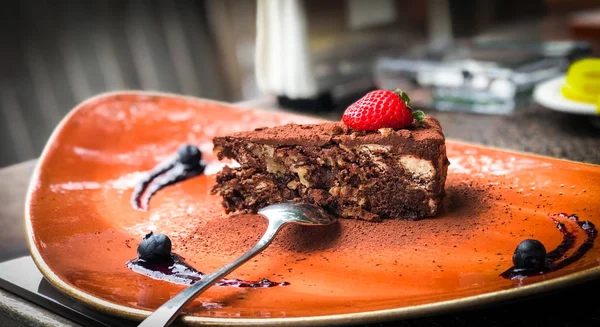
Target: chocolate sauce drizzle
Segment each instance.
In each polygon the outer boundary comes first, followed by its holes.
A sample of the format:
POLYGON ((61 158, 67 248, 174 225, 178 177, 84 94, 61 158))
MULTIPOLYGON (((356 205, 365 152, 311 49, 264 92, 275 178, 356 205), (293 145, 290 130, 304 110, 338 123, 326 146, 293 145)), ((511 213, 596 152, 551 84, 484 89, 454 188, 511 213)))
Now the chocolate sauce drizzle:
POLYGON ((545 265, 543 269, 539 270, 527 270, 517 269, 513 266, 499 276, 509 279, 515 279, 520 280, 524 278, 543 274, 558 270, 578 260, 593 247, 594 241, 598 233, 593 223, 589 221, 580 221, 578 216, 574 214, 568 215, 564 213, 560 213, 549 218, 555 223, 557 228, 563 235, 563 241, 553 250, 547 253, 545 265), (568 231, 564 223, 559 221, 554 217, 559 217, 563 219, 567 219, 575 223, 578 227, 584 231, 587 236, 585 240, 570 256, 564 257, 567 252, 575 246, 576 236, 573 232, 568 231))
MULTIPOLYGON (((175 253, 171 253, 171 258, 158 262, 151 262, 137 258, 130 260, 126 263, 127 267, 138 273, 145 275, 154 279, 162 280, 178 284, 190 285, 202 280, 204 274, 186 263, 184 259, 175 253)), ((225 286, 245 288, 267 288, 277 286, 287 286, 290 282, 282 282, 278 283, 265 279, 258 281, 248 281, 237 279, 223 279, 214 284, 217 286, 225 286)))
POLYGON ((157 165, 144 176, 136 185, 132 195, 131 204, 134 209, 144 211, 148 209, 151 197, 161 189, 172 184, 200 175, 204 172, 205 166, 202 162, 202 154, 198 148, 192 145, 182 145, 178 150, 176 154, 165 160, 157 165))

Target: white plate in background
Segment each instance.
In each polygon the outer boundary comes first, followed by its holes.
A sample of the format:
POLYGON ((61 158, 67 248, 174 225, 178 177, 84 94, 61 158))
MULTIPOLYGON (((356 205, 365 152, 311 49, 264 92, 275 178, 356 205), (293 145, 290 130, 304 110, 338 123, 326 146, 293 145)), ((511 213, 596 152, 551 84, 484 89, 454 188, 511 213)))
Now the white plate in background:
POLYGON ((570 113, 588 115, 597 115, 596 105, 588 103, 573 101, 562 96, 561 87, 565 81, 565 76, 560 76, 541 83, 535 88, 533 95, 533 99, 539 104, 550 109, 570 113))

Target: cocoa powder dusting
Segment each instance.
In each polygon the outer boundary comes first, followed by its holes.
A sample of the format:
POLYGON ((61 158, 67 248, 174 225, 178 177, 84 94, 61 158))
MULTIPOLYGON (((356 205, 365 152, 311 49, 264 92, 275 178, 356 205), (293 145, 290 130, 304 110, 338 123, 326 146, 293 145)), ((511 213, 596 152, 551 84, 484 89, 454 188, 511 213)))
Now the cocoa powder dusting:
MULTIPOLYGON (((375 223, 350 219, 340 219, 338 224, 321 227, 311 227, 291 225, 283 229, 266 251, 274 253, 294 253, 301 254, 316 251, 345 252, 350 249, 360 248, 364 251, 374 251, 417 243, 425 235, 437 235, 450 234, 468 239, 479 232, 478 228, 482 223, 481 212, 490 208, 496 197, 488 190, 493 187, 482 181, 474 181, 464 182, 450 178, 446 187, 446 195, 438 216, 442 217, 447 212, 452 212, 454 218, 430 218, 413 221, 397 219, 390 219, 375 223)), ((268 220, 258 215, 246 214, 238 214, 209 220, 199 225, 196 234, 184 240, 187 249, 216 249, 224 255, 236 256, 245 252, 258 241, 266 229, 268 220)))
POLYGON ((212 139, 216 147, 223 147, 234 140, 242 140, 247 143, 255 143, 279 146, 288 146, 295 145, 320 147, 332 142, 350 147, 362 144, 373 144, 390 145, 394 147, 402 147, 408 142, 429 140, 433 143, 439 144, 443 143, 445 138, 441 126, 435 118, 429 116, 422 122, 413 124, 406 129, 390 130, 385 133, 378 131, 364 131, 351 129, 341 122, 329 122, 303 125, 299 124, 288 124, 267 128, 258 128, 252 131, 234 133, 227 136, 219 136, 212 139))

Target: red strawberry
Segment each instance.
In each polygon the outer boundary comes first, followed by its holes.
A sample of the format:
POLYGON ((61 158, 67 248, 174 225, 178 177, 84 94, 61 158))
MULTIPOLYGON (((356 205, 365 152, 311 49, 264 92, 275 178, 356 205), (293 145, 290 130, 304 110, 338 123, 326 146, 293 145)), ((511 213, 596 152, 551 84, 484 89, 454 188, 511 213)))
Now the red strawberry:
POLYGON ((343 114, 342 121, 349 127, 360 130, 376 130, 382 128, 387 128, 400 129, 408 127, 414 119, 418 121, 422 121, 426 115, 421 111, 413 111, 410 105, 410 100, 406 94, 400 90, 393 91, 383 90, 376 90, 368 93, 360 99, 348 107, 343 114))

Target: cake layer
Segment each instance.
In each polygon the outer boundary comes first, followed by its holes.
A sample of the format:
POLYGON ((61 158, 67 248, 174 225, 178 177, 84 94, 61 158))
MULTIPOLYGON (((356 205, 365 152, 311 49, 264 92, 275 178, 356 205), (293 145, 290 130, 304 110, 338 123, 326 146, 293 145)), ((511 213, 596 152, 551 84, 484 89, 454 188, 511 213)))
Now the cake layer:
POLYGON ((422 123, 413 123, 409 129, 394 130, 389 128, 383 128, 377 131, 361 131, 350 129, 341 122, 334 122, 318 124, 289 124, 268 128, 260 128, 253 131, 236 133, 228 136, 214 138, 214 150, 220 159, 225 158, 235 159, 236 153, 242 149, 249 143, 277 146, 288 146, 295 145, 305 147, 321 147, 331 145, 349 148, 365 145, 378 145, 385 146, 390 151, 411 154, 427 160, 436 160, 440 152, 439 147, 445 144, 445 140, 442 129, 437 120, 431 117, 426 117, 422 123))
POLYGON ((320 205, 343 217, 376 220, 384 218, 417 218, 435 215, 442 200, 448 162, 446 156, 444 137, 436 120, 430 118, 413 129, 395 131, 388 128, 373 132, 361 132, 350 130, 340 123, 328 123, 313 125, 287 125, 215 138, 215 151, 218 157, 234 159, 240 164, 240 168, 225 168, 217 177, 217 182, 212 193, 219 193, 223 198, 223 205, 227 212, 244 211, 254 212, 266 205, 287 200, 303 201, 320 205))

